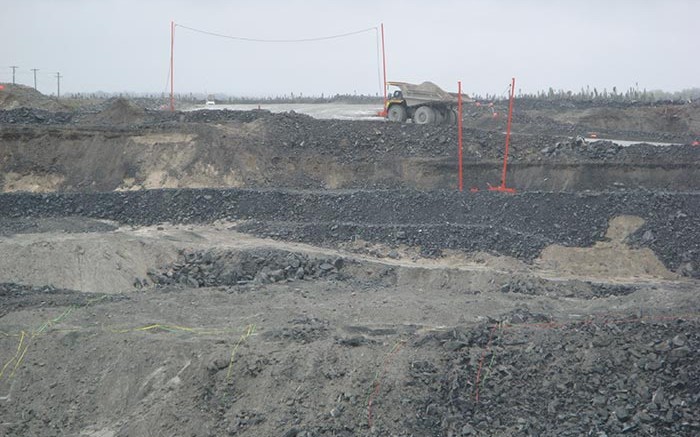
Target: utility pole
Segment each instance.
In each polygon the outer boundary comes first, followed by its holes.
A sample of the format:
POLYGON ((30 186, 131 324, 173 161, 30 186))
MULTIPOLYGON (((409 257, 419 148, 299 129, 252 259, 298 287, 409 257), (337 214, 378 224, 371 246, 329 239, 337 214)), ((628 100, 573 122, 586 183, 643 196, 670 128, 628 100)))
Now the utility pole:
POLYGON ((35 68, 34 68, 30 70, 32 70, 34 75, 34 87, 36 91, 37 89, 37 74, 36 74, 39 69, 35 68))
POLYGON ((12 83, 15 84, 15 72, 17 68, 20 68, 17 66, 10 66, 9 68, 13 69, 12 70, 12 83))
POLYGON ((60 80, 62 76, 60 76, 62 75, 58 72, 55 73, 56 76, 55 76, 57 80, 57 99, 61 98, 60 97, 60 80))

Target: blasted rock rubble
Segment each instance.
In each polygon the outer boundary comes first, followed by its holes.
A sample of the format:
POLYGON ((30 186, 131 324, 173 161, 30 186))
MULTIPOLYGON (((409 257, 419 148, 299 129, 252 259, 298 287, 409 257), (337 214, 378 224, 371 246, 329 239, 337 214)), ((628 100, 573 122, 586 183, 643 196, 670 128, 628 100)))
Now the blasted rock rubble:
MULTIPOLYGON (((188 122, 218 122, 227 121, 250 122, 262 119, 267 127, 268 141, 279 146, 280 152, 309 151, 336 156, 342 162, 351 162, 367 158, 363 152, 370 151, 378 158, 384 155, 422 156, 436 157, 453 154, 456 134, 451 126, 425 126, 367 121, 319 120, 303 114, 290 113, 272 114, 267 111, 193 111, 181 117, 188 122)), ((661 150, 657 147, 622 147, 609 141, 581 138, 587 128, 569 126, 570 136, 559 134, 538 134, 525 136, 512 144, 511 155, 512 160, 532 160, 539 156, 549 159, 553 157, 576 161, 598 159, 619 161, 632 160, 645 157, 671 162, 690 160, 700 161, 700 153, 697 148, 685 146, 690 143, 690 139, 676 136, 679 147, 661 150)), ((472 160, 503 158, 503 136, 500 132, 466 125, 464 129, 465 149, 465 159, 472 160)), ((663 135, 659 140, 673 138, 663 135)), ((645 131, 644 137, 654 136, 645 131)))
POLYGON ((244 285, 251 283, 266 284, 283 281, 290 281, 306 279, 335 278, 345 262, 342 258, 328 259, 311 258, 302 254, 280 251, 265 251, 240 253, 204 251, 188 251, 182 253, 179 261, 148 273, 152 282, 161 286, 178 284, 196 288, 201 287, 244 285))
POLYGON ((0 123, 12 125, 23 125, 64 124, 69 123, 74 119, 74 114, 69 112, 56 112, 45 110, 22 107, 13 109, 0 111, 0 123))
POLYGON ((436 429, 446 430, 445 435, 461 436, 478 435, 546 436, 679 435, 690 436, 700 432, 700 365, 697 360, 698 322, 678 320, 638 324, 600 321, 592 323, 554 324, 551 329, 538 328, 541 318, 526 314, 521 323, 502 329, 486 326, 479 329, 456 329, 428 340, 442 345, 447 352, 437 365, 431 362, 415 363, 408 385, 423 388, 439 386, 439 393, 417 401, 416 414, 408 420, 412 428, 424 432, 436 429), (475 377, 481 364, 492 377, 484 382, 476 402, 475 377), (476 345, 487 350, 483 358, 471 349, 476 345))
POLYGON ((209 223, 215 220, 246 220, 237 229, 259 235, 324 244, 332 244, 360 239, 398 245, 421 246, 426 255, 438 255, 443 249, 484 250, 528 260, 537 257, 543 248, 554 243, 568 246, 588 246, 603 239, 610 218, 622 214, 636 215, 645 220, 644 226, 630 237, 630 244, 651 248, 670 269, 691 277, 700 277, 700 201, 695 193, 620 192, 598 193, 523 193, 507 197, 494 193, 474 193, 469 197, 449 191, 425 192, 399 190, 331 192, 256 190, 182 189, 133 192, 43 194, 14 193, 0 197, 0 218, 80 216, 111 220, 132 225, 150 225, 168 221, 175 223, 209 223))

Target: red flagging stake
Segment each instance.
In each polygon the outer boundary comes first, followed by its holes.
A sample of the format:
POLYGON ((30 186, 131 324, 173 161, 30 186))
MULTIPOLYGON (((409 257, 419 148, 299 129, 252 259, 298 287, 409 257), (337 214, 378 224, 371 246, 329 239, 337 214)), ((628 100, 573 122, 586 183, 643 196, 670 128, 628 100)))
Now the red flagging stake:
POLYGON ((174 32, 175 26, 174 21, 171 21, 171 29, 170 66, 170 111, 174 113, 174 32))
POLYGON ((462 192, 463 190, 463 150, 462 111, 462 86, 461 81, 458 81, 458 115, 457 119, 458 139, 458 183, 459 191, 462 192))
POLYGON ((387 110, 386 106, 387 102, 387 83, 386 60, 385 43, 384 30, 384 26, 381 22, 381 37, 382 53, 383 75, 383 97, 384 101, 382 110, 380 114, 382 116, 386 116, 386 112, 387 110))
POLYGON ((509 109, 507 127, 504 159, 502 172, 501 185, 497 187, 489 187, 489 190, 507 192, 512 193, 516 192, 514 188, 507 188, 506 184, 507 166, 509 154, 509 148, 511 131, 512 119, 512 115, 514 98, 515 82, 515 78, 512 78, 512 81, 510 93, 509 109))

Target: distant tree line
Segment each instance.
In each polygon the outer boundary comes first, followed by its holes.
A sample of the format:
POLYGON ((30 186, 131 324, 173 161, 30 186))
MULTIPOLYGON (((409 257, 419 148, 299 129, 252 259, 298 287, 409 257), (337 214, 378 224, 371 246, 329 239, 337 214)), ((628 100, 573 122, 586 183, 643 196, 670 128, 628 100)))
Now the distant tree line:
MULTIPOLYGON (((341 94, 313 96, 292 93, 273 97, 251 97, 233 96, 225 94, 177 93, 173 96, 179 102, 197 104, 212 100, 219 104, 241 104, 284 103, 350 103, 363 104, 382 103, 383 97, 376 95, 352 94, 341 94)), ((92 93, 70 93, 68 97, 80 100, 102 100, 111 98, 146 99, 167 101, 170 95, 166 93, 155 94, 143 93, 116 93, 94 92, 92 93)))
MULTIPOLYGON (((668 92, 661 90, 654 90, 640 89, 636 86, 623 90, 619 90, 614 86, 609 90, 606 88, 599 89, 595 87, 586 86, 576 92, 561 89, 556 90, 551 87, 547 91, 542 90, 535 93, 523 93, 520 91, 516 93, 516 97, 534 100, 549 101, 569 101, 592 102, 590 101, 633 103, 633 102, 650 103, 665 101, 678 102, 700 100, 700 88, 690 88, 675 92, 668 92)), ((480 100, 505 100, 508 96, 500 95, 488 95, 474 97, 480 100)))
MULTIPOLYGON (((661 90, 640 89, 636 86, 621 91, 615 86, 611 89, 586 86, 577 91, 550 88, 533 93, 523 93, 519 90, 516 94, 517 98, 537 101, 568 102, 613 102, 628 103, 683 102, 700 100, 700 88, 690 88, 675 92, 668 92, 661 90)), ((374 104, 383 102, 383 97, 378 95, 352 94, 340 94, 313 96, 292 93, 270 97, 252 97, 234 96, 225 94, 177 93, 174 98, 179 102, 195 104, 199 104, 211 99, 220 104, 259 104, 282 103, 339 103, 374 104)), ((170 95, 166 93, 119 93, 93 92, 91 93, 70 93, 66 97, 78 100, 102 100, 119 97, 135 100, 168 101, 170 95)), ((507 93, 499 95, 491 94, 480 95, 476 94, 471 96, 478 100, 493 101, 507 100, 507 93)))

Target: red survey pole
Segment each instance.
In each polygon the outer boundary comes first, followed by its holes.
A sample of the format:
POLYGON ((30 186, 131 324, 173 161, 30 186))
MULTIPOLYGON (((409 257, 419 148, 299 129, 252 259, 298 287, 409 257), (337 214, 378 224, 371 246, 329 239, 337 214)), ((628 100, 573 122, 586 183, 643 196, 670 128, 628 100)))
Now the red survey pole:
POLYGON ((462 192, 463 190, 463 139, 462 122, 463 124, 462 115, 462 86, 461 81, 458 81, 458 115, 457 119, 458 139, 458 183, 459 191, 462 192))
POLYGON ((509 148, 511 131, 513 106, 514 96, 515 82, 515 78, 512 78, 511 91, 510 95, 509 108, 507 127, 505 147, 505 153, 502 173, 501 186, 504 187, 506 186, 507 163, 509 154, 509 148))
POLYGON ((489 187, 489 190, 495 191, 499 191, 515 193, 515 188, 506 188, 507 162, 508 164, 509 148, 510 139, 512 120, 512 116, 514 96, 515 82, 515 78, 512 78, 512 81, 510 93, 509 109, 507 126, 504 158, 501 181, 501 185, 497 187, 489 187))
POLYGON ((384 102, 382 110, 380 114, 382 116, 386 116, 387 91, 387 81, 386 62, 385 43, 384 30, 384 26, 381 22, 381 40, 382 52, 383 74, 383 100, 384 102))
POLYGON ((171 21, 171 31, 170 64, 170 111, 174 113, 174 32, 175 26, 174 21, 171 21))

